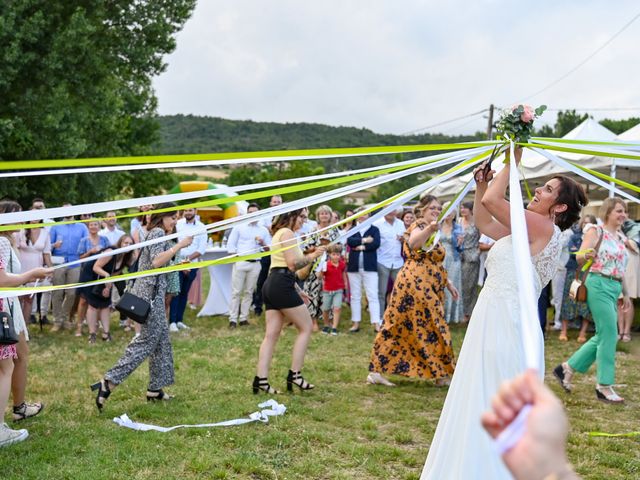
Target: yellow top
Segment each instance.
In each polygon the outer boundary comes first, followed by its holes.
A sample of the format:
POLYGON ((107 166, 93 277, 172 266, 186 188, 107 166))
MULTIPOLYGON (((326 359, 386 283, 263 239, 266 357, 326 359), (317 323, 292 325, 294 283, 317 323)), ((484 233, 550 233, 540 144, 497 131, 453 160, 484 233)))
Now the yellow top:
MULTIPOLYGON (((284 251, 280 251, 272 254, 271 257, 271 269, 276 268, 288 267, 287 263, 284 257, 284 251)), ((273 235, 272 240, 272 250, 277 250, 281 249, 284 245, 280 244, 281 239, 282 235, 286 232, 291 232, 291 230, 287 228, 281 228, 273 235)), ((302 251, 298 245, 292 248, 295 255, 300 258, 304 255, 302 251)))

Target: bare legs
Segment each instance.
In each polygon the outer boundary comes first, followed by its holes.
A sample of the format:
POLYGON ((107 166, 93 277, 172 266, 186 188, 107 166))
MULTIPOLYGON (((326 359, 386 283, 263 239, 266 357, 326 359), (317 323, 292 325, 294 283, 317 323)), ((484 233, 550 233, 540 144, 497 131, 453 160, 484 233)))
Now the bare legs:
POLYGON ((267 378, 269 373, 269 369, 276 343, 279 339, 283 324, 290 321, 296 328, 299 331, 294 344, 292 357, 291 370, 298 373, 302 368, 306 352, 312 329, 312 322, 308 310, 304 304, 297 307, 279 310, 266 310, 266 330, 264 339, 260 347, 257 369, 257 376, 261 378, 267 378))
POLYGON ((12 380, 12 374, 14 367, 14 360, 10 358, 6 359, 0 360, 0 413, 3 417, 0 417, 0 424, 4 423, 4 415, 8 402, 12 380))
POLYGON ((103 333, 103 339, 105 340, 110 339, 110 309, 108 308, 97 309, 89 305, 86 314, 87 322, 89 326, 90 342, 95 341, 95 337, 97 333, 97 323, 99 318, 102 325, 103 333))
POLYGON ((16 345, 18 358, 13 360, 14 367, 11 377, 11 388, 14 405, 21 405, 25 400, 25 396, 27 377, 28 355, 29 351, 24 332, 19 334, 19 341, 16 345))
POLYGON ((628 311, 624 312, 621 308, 618 308, 618 325, 619 339, 625 342, 629 342, 631 339, 631 327, 633 323, 634 315, 635 313, 633 303, 628 311))

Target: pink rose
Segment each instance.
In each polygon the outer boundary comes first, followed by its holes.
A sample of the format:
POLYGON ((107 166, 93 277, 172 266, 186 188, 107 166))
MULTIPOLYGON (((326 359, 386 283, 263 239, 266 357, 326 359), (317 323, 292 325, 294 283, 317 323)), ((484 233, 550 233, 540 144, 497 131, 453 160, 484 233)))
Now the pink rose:
POLYGON ((520 117, 521 121, 525 123, 529 123, 534 120, 535 116, 535 113, 532 107, 528 105, 524 105, 524 111, 521 115, 520 117))

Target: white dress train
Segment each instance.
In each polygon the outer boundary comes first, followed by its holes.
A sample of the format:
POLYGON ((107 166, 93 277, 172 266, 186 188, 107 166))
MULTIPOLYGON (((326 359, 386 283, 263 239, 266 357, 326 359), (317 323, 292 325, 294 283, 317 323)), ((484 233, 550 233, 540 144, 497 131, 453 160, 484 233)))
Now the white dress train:
MULTIPOLYGON (((472 314, 452 380, 420 480, 495 480, 512 478, 480 423, 481 414, 490 408, 491 399, 503 382, 521 373, 526 367, 521 337, 518 292, 511 236, 507 236, 497 241, 489 252, 486 263, 488 275, 472 314)), ((560 241, 560 230, 554 226, 554 233, 545 248, 531 259, 518 259, 522 261, 533 261, 536 293, 540 294, 541 288, 549 282, 556 271, 561 248, 560 241)), ((543 337, 541 331, 538 341, 543 349, 543 337)))

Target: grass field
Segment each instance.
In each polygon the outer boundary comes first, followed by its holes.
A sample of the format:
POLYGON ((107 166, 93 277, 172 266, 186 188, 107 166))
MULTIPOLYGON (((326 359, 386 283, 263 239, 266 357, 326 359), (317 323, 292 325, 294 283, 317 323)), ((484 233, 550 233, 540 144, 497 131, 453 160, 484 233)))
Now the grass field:
MULTIPOLYGON (((426 381, 393 378, 399 387, 392 389, 364 384, 374 334, 368 327, 354 335, 343 333, 337 337, 313 334, 303 374, 318 387, 310 392, 274 396, 288 408, 286 415, 272 419, 269 424, 254 423, 236 427, 182 430, 167 433, 137 432, 117 426, 111 419, 126 412, 133 420, 160 425, 207 423, 242 417, 257 410, 257 404, 270 397, 250 393, 258 349, 262 337, 264 319, 252 319, 253 325, 229 331, 226 317, 196 318, 191 310, 187 321, 194 329, 173 335, 177 382, 169 391, 177 396, 173 401, 155 404, 144 401, 148 375, 146 364, 111 395, 102 414, 98 414, 89 384, 99 379, 121 354, 130 335, 114 327, 114 343, 88 346, 86 337, 78 339, 68 332, 53 334, 32 330, 29 399, 47 403, 42 415, 19 424, 31 432, 28 441, 0 450, 0 478, 5 479, 365 479, 418 479, 447 390, 426 381)), ((625 406, 609 406, 595 401, 594 372, 576 379, 576 390, 571 396, 562 395, 571 420, 570 459, 584 479, 640 479, 640 446, 638 438, 589 438, 588 431, 619 433, 639 430, 640 400, 639 338, 620 347, 617 360, 619 392, 628 399, 625 406)), ((290 328, 285 331, 277 349, 270 379, 275 387, 284 390, 294 330, 290 328)), ((548 370, 578 347, 573 333, 573 341, 561 345, 552 334, 547 342, 547 366, 548 370)), ((460 348, 465 329, 453 327, 455 350, 460 348)), ((548 374, 547 379, 556 393, 561 391, 548 374)), ((348 328, 349 321, 343 321, 342 330, 348 328)))

